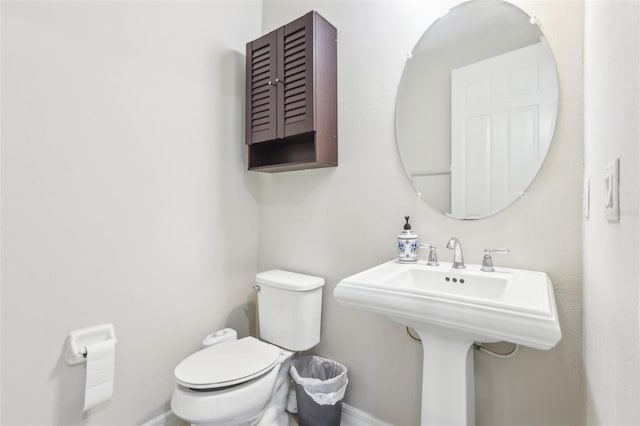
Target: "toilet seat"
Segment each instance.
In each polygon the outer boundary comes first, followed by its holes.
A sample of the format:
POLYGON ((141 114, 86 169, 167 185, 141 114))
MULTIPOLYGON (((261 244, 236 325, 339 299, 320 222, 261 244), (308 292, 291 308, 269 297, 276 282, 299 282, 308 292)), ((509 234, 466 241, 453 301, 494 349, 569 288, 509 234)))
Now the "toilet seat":
POLYGON ((278 362, 280 351, 278 347, 261 341, 252 337, 246 337, 238 340, 222 343, 199 351, 184 359, 175 369, 174 373, 177 381, 180 385, 193 389, 216 389, 240 384, 260 376, 271 370, 278 362))

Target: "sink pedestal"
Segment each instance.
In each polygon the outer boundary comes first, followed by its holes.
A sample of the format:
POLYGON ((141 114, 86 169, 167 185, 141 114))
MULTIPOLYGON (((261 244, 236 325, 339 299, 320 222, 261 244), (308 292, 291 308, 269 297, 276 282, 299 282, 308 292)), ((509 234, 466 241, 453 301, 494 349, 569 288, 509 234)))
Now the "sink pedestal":
POLYGON ((473 342, 485 343, 504 341, 544 350, 554 347, 561 337, 560 329, 551 280, 544 272, 505 268, 490 272, 483 272, 480 265, 469 265, 463 270, 454 268, 451 263, 441 262, 439 266, 431 266, 421 262, 405 264, 392 260, 344 279, 335 288, 334 295, 340 304, 381 314, 403 325, 411 327, 421 336, 423 347, 423 376, 421 426, 475 425, 473 342))
POLYGON ((464 425, 473 426, 475 421, 474 377, 473 362, 473 348, 474 340, 460 336, 445 335, 436 331, 415 329, 422 340, 423 350, 423 376, 421 418, 421 426, 435 426, 464 425))

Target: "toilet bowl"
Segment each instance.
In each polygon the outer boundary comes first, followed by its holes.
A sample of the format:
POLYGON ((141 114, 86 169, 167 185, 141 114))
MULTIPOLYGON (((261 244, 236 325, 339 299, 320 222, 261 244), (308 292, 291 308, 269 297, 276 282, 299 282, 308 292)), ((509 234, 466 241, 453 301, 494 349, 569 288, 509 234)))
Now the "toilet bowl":
POLYGON ((283 365, 288 366, 288 361, 294 353, 250 337, 235 341, 227 342, 200 351, 183 360, 176 369, 176 386, 172 395, 171 406, 174 413, 178 416, 194 425, 223 425, 230 426, 249 425, 258 419, 273 396, 276 381, 283 365), (205 374, 199 375, 195 372, 199 369, 205 374))
POLYGON ((269 425, 273 418, 286 417, 285 408, 289 382, 288 375, 290 360, 296 351, 308 350, 319 342, 320 330, 320 318, 323 278, 277 270, 257 274, 255 290, 258 296, 260 336, 262 340, 250 337, 223 342, 201 350, 184 359, 175 369, 176 384, 171 398, 171 408, 176 415, 194 425, 219 426, 269 425))

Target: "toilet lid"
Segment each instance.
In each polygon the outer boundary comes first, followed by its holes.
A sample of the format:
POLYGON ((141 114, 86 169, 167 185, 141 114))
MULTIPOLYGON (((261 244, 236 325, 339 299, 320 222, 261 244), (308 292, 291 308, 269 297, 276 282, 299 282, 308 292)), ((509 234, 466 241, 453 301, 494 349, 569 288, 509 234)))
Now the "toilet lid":
POLYGON ((199 351, 184 359, 175 369, 175 376, 178 383, 186 387, 197 389, 210 389, 224 387, 246 382, 271 370, 278 360, 280 351, 277 347, 251 337, 246 337, 238 340, 222 343, 199 351))

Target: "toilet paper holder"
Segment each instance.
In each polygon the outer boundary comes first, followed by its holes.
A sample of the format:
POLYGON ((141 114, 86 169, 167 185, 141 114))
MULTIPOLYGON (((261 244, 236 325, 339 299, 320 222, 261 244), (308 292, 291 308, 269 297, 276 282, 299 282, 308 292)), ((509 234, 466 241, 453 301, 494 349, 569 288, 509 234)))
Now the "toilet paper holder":
POLYGON ((94 344, 107 340, 114 340, 114 343, 117 343, 113 324, 108 323, 76 330, 69 333, 67 340, 66 362, 70 365, 74 365, 86 361, 87 355, 87 347, 94 344))

